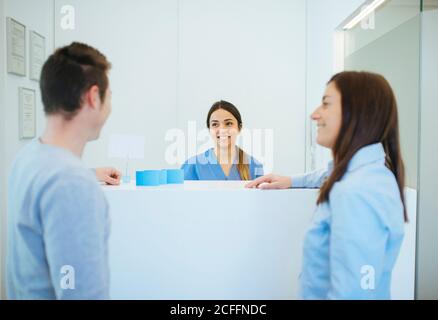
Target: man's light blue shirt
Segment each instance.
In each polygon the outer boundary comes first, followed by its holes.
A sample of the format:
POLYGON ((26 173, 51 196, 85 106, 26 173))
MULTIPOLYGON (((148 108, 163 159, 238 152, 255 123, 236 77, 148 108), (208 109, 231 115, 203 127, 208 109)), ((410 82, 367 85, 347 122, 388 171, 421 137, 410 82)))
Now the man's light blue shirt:
MULTIPOLYGON (((231 168, 228 176, 226 176, 216 156, 213 148, 211 148, 202 153, 187 160, 180 168, 184 170, 185 180, 242 180, 237 169, 237 164, 236 166, 237 158, 231 168)), ((247 156, 245 161, 249 166, 250 179, 254 179, 263 175, 263 165, 251 156, 247 156)))
POLYGON ((7 293, 9 299, 109 299, 109 278, 108 255, 109 218, 107 201, 93 171, 84 167, 80 159, 67 150, 41 143, 39 139, 35 139, 22 149, 15 160, 9 180, 8 209, 7 293))
MULTIPOLYGON (((305 237, 303 249, 303 263, 300 278, 300 297, 304 299, 390 299, 391 277, 393 268, 399 253, 404 235, 404 211, 397 183, 394 175, 385 165, 385 153, 382 145, 378 143, 361 148, 353 157, 343 178, 333 186, 329 196, 329 201, 317 206, 311 225, 305 237)), ((293 188, 319 188, 332 170, 331 164, 327 170, 319 171, 310 174, 292 177, 293 188)))

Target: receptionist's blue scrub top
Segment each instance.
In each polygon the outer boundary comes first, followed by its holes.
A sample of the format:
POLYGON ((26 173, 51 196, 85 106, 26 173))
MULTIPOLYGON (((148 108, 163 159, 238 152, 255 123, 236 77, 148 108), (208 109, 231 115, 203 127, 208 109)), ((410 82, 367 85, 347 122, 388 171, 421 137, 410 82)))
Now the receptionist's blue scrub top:
MULTIPOLYGON (((213 148, 212 148, 202 153, 187 160, 181 167, 184 171, 185 180, 242 180, 237 169, 237 165, 234 163, 227 177, 223 171, 222 168, 217 159, 213 148)), ((263 175, 263 165, 252 157, 247 155, 249 168, 251 179, 254 179, 263 175)))

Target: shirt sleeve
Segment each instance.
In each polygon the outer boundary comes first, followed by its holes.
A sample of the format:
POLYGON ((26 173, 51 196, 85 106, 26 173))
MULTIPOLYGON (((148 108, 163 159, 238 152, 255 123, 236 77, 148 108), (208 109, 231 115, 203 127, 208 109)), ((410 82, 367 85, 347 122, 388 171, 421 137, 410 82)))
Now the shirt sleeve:
POLYGON ((300 175, 292 176, 292 188, 320 188, 323 183, 328 176, 329 174, 329 170, 327 169, 323 169, 315 171, 314 171, 310 173, 300 175))
POLYGON ((187 180, 199 180, 198 173, 197 175, 196 168, 196 164, 190 164, 187 162, 182 165, 181 169, 184 170, 184 179, 187 180))
POLYGON ((337 192, 332 192, 330 198, 330 205, 332 214, 331 221, 330 246, 329 252, 330 266, 330 286, 327 297, 329 299, 376 299, 377 286, 382 276, 385 251, 387 244, 387 234, 384 227, 379 219, 371 197, 365 191, 351 190, 337 190, 337 192))
POLYGON ((254 161, 254 170, 253 179, 255 179, 264 175, 264 171, 263 164, 260 163, 256 161, 254 161))
POLYGON ((40 206, 46 257, 53 285, 57 299, 109 299, 109 281, 108 248, 109 225, 108 206, 104 195, 98 184, 93 182, 90 177, 72 173, 64 173, 51 180, 46 187, 41 198, 40 206))

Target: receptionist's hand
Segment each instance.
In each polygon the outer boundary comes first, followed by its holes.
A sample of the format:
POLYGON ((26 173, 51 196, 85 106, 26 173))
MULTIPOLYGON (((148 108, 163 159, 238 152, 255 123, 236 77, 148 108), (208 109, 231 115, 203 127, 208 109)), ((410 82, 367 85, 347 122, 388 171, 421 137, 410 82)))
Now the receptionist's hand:
POLYGON ((258 178, 254 180, 246 185, 244 186, 247 188, 271 189, 284 189, 291 188, 292 184, 292 182, 291 177, 274 175, 275 174, 270 174, 258 178))
POLYGON ((102 168, 96 168, 95 170, 98 181, 103 182, 110 185, 118 185, 120 184, 121 172, 120 173, 117 169, 110 167, 106 167, 102 168))

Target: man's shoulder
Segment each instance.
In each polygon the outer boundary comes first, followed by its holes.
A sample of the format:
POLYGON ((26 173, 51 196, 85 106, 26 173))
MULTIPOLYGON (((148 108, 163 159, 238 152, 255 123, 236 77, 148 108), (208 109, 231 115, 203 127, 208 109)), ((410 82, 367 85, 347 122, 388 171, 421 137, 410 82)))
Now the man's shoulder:
POLYGON ((10 180, 17 179, 21 181, 27 180, 31 183, 35 183, 39 185, 44 185, 50 182, 69 181, 79 181, 91 183, 98 183, 92 171, 84 166, 81 160, 65 150, 39 144, 33 141, 21 149, 14 162, 11 172, 10 180))

